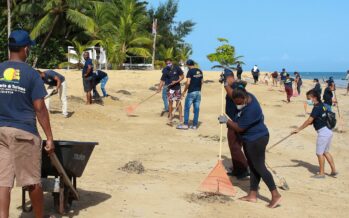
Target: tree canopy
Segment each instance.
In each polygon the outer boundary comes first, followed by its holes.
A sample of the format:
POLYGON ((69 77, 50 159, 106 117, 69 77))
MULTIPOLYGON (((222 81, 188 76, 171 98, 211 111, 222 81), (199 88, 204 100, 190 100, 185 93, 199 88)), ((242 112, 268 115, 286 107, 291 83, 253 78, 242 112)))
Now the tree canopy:
MULTIPOLYGON (((193 29, 195 24, 191 21, 176 21, 175 17, 178 12, 178 1, 170 0, 160 4, 157 8, 149 8, 147 1, 136 0, 16 0, 12 0, 11 8, 12 14, 11 18, 12 24, 11 29, 26 29, 36 41, 37 45, 33 48, 30 61, 39 68, 56 68, 62 63, 67 62, 67 46, 73 46, 81 53, 81 48, 85 48, 93 42, 99 42, 95 45, 102 47, 106 50, 109 64, 114 68, 119 68, 125 62, 128 57, 137 56, 147 58, 151 57, 153 37, 151 33, 153 19, 158 19, 158 34, 156 60, 161 61, 169 57, 181 61, 192 53, 191 45, 187 44, 184 39, 193 29)), ((1 61, 7 59, 7 8, 6 1, 0 1, 1 17, 0 41, 1 45, 0 55, 1 61)))

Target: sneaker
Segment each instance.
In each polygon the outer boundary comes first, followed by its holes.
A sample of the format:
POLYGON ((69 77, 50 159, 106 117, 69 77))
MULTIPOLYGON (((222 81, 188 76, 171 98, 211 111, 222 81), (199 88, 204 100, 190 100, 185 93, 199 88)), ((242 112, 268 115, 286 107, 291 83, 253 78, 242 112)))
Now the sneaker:
POLYGON ((65 115, 63 114, 64 119, 65 118, 69 118, 69 115, 65 115))
POLYGON ((190 129, 195 130, 197 130, 197 126, 190 126, 190 129))
POLYGON ((188 128, 188 125, 181 124, 179 125, 175 128, 182 130, 188 130, 189 126, 188 128))

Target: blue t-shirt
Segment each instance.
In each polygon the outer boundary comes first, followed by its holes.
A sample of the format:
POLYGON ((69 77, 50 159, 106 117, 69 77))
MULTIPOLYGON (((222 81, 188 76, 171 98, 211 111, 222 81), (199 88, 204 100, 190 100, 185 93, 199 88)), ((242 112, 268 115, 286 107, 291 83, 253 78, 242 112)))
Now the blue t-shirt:
POLYGON ((0 127, 10 127, 19 129, 38 135, 36 123, 36 115, 33 104, 33 101, 44 98, 47 94, 43 81, 38 73, 29 65, 23 62, 6 61, 0 64, 0 127))
MULTIPOLYGON (((161 80, 165 82, 166 85, 168 85, 175 81, 179 80, 180 76, 184 74, 180 67, 173 65, 167 69, 162 75, 161 80)), ((180 83, 177 83, 171 86, 168 86, 168 89, 176 90, 180 90, 181 86, 180 87, 180 83)))
POLYGON ((323 99, 325 104, 332 106, 333 102, 332 103, 333 94, 330 88, 328 86, 324 91, 323 99))
POLYGON ((202 85, 203 76, 203 72, 199 69, 195 68, 193 68, 189 70, 186 77, 191 79, 190 84, 188 88, 188 93, 194 92, 197 91, 201 91, 202 85))
POLYGON ((104 78, 108 76, 107 73, 103 72, 105 71, 97 70, 94 74, 93 72, 94 81, 95 79, 96 83, 98 83, 104 78))
POLYGON ((62 75, 52 70, 49 70, 45 71, 45 76, 46 77, 42 78, 45 84, 49 85, 50 86, 57 86, 57 82, 54 78, 57 76, 63 84, 64 80, 65 82, 65 77, 62 75))
POLYGON ((169 79, 163 76, 165 74, 169 73, 171 71, 171 67, 167 66, 164 68, 163 67, 161 80, 163 79, 165 80, 163 80, 166 86, 170 84, 169 79))
POLYGON ((320 103, 316 105, 315 105, 312 111, 310 116, 313 118, 314 118, 313 125, 316 131, 322 128, 327 126, 326 121, 326 107, 322 104, 324 103, 320 103))
POLYGON ((314 89, 319 95, 320 97, 322 93, 322 89, 320 84, 318 83, 317 82, 314 88, 314 89))
POLYGON ((280 79, 283 81, 285 81, 287 76, 287 72, 281 72, 280 75, 280 79))
POLYGON ((258 101, 255 97, 255 96, 249 93, 249 95, 252 99, 250 103, 248 103, 246 107, 245 107, 235 115, 235 119, 239 127, 246 130, 244 132, 240 133, 243 142, 250 142, 258 139, 261 137, 269 135, 269 131, 264 123, 264 116, 262 110, 258 101))
POLYGON ((92 76, 93 70, 93 64, 92 59, 87 59, 85 62, 82 72, 82 77, 84 78, 87 71, 89 64, 92 68, 88 77, 92 76))

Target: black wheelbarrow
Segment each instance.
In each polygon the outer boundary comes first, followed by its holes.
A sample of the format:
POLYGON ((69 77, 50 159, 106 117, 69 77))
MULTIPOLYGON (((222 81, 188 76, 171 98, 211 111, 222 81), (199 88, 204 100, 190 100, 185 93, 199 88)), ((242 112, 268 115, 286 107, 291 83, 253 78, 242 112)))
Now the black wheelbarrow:
MULTIPOLYGON (((49 156, 43 148, 42 155, 42 165, 41 172, 43 191, 46 192, 51 192, 54 200, 54 207, 60 214, 64 214, 66 210, 71 207, 73 200, 78 200, 79 196, 76 188, 77 186, 76 178, 81 177, 85 168, 94 148, 99 143, 95 142, 85 142, 63 141, 54 141, 55 147, 55 154, 49 156)), ((26 207, 26 190, 22 188, 22 209, 24 212, 28 212, 32 211, 32 207, 26 207)), ((46 141, 43 141, 43 146, 46 146, 46 141)))

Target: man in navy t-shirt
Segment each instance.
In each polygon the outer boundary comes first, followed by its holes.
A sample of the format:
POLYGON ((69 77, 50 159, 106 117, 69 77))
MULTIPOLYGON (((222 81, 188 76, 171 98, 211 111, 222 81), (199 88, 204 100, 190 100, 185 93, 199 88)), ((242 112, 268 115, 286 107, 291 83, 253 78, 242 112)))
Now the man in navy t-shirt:
POLYGON ((47 94, 42 80, 37 72, 25 62, 29 55, 30 46, 34 44, 25 30, 16 30, 11 33, 9 39, 9 46, 10 56, 9 60, 0 64, 0 163, 0 217, 9 217, 10 192, 14 184, 15 178, 17 186, 25 187, 29 191, 31 199, 31 203, 34 209, 35 217, 43 217, 43 194, 41 186, 41 139, 38 132, 36 124, 36 117, 43 129, 47 139, 45 149, 50 155, 54 150, 53 138, 50 125, 49 115, 44 102, 44 98, 47 94))
POLYGON ((93 66, 92 59, 90 59, 89 54, 88 52, 84 52, 83 56, 85 60, 85 63, 82 72, 83 83, 85 94, 86 92, 86 97, 87 101, 86 104, 92 104, 92 97, 91 92, 93 88, 93 76, 92 78, 93 70, 93 66))
POLYGON ((182 125, 177 126, 177 129, 188 129, 190 108, 193 103, 194 109, 194 114, 193 125, 189 128, 193 129, 197 129, 198 125, 199 114, 201 99, 201 90, 203 82, 203 74, 201 70, 195 67, 195 62, 192 60, 188 60, 186 63, 187 67, 188 65, 189 70, 186 77, 187 77, 186 85, 182 94, 182 97, 185 97, 187 90, 188 94, 185 100, 184 115, 184 124, 182 125))
MULTIPOLYGON (((165 78, 165 81, 163 81, 162 95, 162 99, 164 104, 164 110, 162 114, 169 111, 169 107, 167 95, 167 89, 170 82, 169 80, 165 78)), ((164 74, 168 74, 172 69, 172 67, 174 67, 171 60, 167 60, 165 64, 166 64, 166 68, 165 66, 162 71, 162 77, 164 74)), ((160 82, 161 84, 161 79, 160 82)))
POLYGON ((176 111, 178 108, 180 120, 181 124, 183 121, 182 111, 181 98, 181 87, 180 83, 184 78, 183 74, 184 74, 180 67, 173 65, 171 60, 169 59, 167 60, 166 61, 167 65, 169 68, 169 70, 163 73, 161 78, 159 87, 158 92, 160 92, 163 87, 165 83, 168 83, 167 90, 167 96, 169 103, 169 125, 172 125, 173 114, 173 103, 175 100, 176 104, 176 111))
POLYGON ((93 74, 94 81, 93 92, 96 93, 98 95, 99 95, 96 89, 96 87, 100 82, 101 86, 101 90, 103 94, 103 97, 108 97, 108 95, 105 88, 109 78, 107 73, 101 70, 98 70, 94 73, 93 74))
POLYGON ((327 111, 332 111, 332 105, 335 103, 337 103, 336 99, 332 98, 334 97, 333 92, 334 90, 335 92, 335 86, 334 82, 330 83, 329 83, 327 88, 324 91, 323 99, 325 107, 329 110, 327 111))
POLYGON ((50 95, 53 95, 54 93, 58 93, 62 104, 62 113, 65 118, 69 117, 68 116, 67 95, 67 86, 66 81, 64 76, 52 70, 48 70, 44 72, 39 70, 38 71, 44 83, 48 85, 47 89, 49 93, 45 100, 45 103, 48 110, 50 110, 50 95))
POLYGON ((280 87, 282 87, 283 86, 287 76, 287 73, 285 68, 284 67, 280 73, 280 87))

